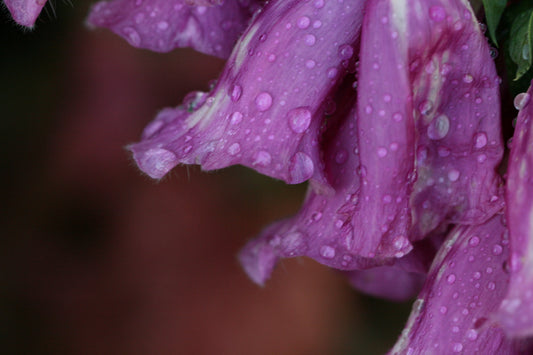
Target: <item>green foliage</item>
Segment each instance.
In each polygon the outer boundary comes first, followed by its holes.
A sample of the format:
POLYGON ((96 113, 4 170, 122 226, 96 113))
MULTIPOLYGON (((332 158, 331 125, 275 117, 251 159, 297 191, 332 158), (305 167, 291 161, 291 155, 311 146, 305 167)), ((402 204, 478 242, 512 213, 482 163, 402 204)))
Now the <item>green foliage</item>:
POLYGON ((494 44, 498 44, 497 40, 496 31, 497 29, 504 11, 507 4, 507 0, 483 0, 483 6, 485 11, 486 21, 490 37, 494 44))
POLYGON ((509 53, 510 57, 517 67, 514 79, 515 81, 521 78, 530 68, 533 62, 533 8, 526 11, 519 13, 511 25, 509 43, 509 53))

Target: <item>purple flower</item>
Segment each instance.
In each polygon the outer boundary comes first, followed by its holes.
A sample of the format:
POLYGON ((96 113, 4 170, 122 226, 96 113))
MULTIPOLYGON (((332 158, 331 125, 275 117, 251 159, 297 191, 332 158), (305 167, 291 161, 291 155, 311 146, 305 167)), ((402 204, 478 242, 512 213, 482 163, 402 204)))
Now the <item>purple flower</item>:
POLYGON ((521 109, 518 117, 510 155, 506 188, 507 208, 507 217, 511 239, 510 248, 510 261, 509 266, 511 273, 509 289, 495 318, 510 336, 516 337, 533 336, 533 330, 533 195, 533 105, 531 101, 533 90, 533 85, 527 93, 519 95, 518 102, 521 109))
POLYGON ((510 234, 502 217, 505 206, 502 180, 496 172, 503 154, 500 126, 499 80, 487 42, 469 5, 465 0, 418 0, 300 1, 294 0, 252 1, 116 0, 96 4, 89 18, 90 25, 108 27, 137 47, 165 52, 184 45, 228 60, 224 70, 211 92, 191 92, 179 107, 163 109, 144 131, 140 142, 128 146, 141 170, 158 180, 178 164, 200 164, 205 171, 240 164, 291 184, 309 181, 308 193, 300 211, 294 216, 272 224, 246 245, 238 256, 245 270, 256 283, 263 285, 280 258, 306 256, 343 272, 354 287, 371 294, 395 300, 407 299, 421 290, 406 328, 391 354, 462 353, 516 353, 528 348, 525 340, 506 337, 533 335, 532 287, 531 214, 529 165, 533 164, 529 141, 533 105, 526 103, 520 113, 507 184, 507 212, 510 234), (505 267, 511 245, 511 269, 505 267))
POLYGON ((6 6, 10 12, 14 21, 23 26, 30 27, 30 28, 34 26, 36 20, 45 4, 46 4, 46 0, 4 0, 6 6))

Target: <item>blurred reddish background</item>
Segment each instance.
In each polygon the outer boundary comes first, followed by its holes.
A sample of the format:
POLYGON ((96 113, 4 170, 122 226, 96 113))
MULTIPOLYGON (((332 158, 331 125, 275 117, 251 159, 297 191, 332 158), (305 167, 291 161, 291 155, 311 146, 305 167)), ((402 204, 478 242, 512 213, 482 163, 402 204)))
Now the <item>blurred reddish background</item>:
POLYGON ((240 167, 213 173, 202 173, 198 167, 178 167, 159 184, 140 174, 123 146, 137 140, 144 125, 164 106, 177 106, 188 91, 207 89, 209 81, 217 77, 224 62, 189 50, 178 50, 166 55, 131 48, 125 41, 105 30, 89 31, 83 24, 90 3, 80 2, 73 7, 57 1, 55 16, 48 5, 32 33, 15 27, 4 10, 0 20, 1 181, 2 272, 0 285, 0 340, 5 353, 34 354, 383 354, 397 339, 411 306, 379 301, 354 292, 340 275, 308 259, 285 260, 263 290, 248 280, 235 258, 240 247, 270 222, 298 211, 306 186, 288 186, 240 167))

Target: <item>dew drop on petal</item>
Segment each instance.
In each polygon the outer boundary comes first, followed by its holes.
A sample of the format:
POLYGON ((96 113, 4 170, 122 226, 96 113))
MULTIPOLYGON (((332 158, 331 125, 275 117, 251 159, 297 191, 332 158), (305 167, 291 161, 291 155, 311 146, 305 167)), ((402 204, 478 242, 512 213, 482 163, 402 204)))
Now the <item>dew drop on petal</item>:
POLYGON ((256 106, 259 111, 265 111, 267 110, 271 107, 272 103, 272 97, 269 93, 263 92, 257 96, 255 100, 256 106))
POLYGON ((455 274, 450 274, 447 278, 447 283, 449 284, 453 284, 455 282, 456 278, 455 274))
POLYGON ((514 102, 514 107, 518 110, 520 110, 529 102, 530 98, 530 94, 526 93, 519 93, 514 99, 513 104, 514 102))
POLYGON ((227 150, 230 155, 235 155, 239 153, 241 149, 239 143, 234 143, 228 147, 228 150, 227 150))
POLYGON ((295 184, 303 182, 311 178, 314 172, 314 164, 311 158, 306 154, 302 152, 297 152, 291 159, 289 171, 291 178, 291 183, 295 184))
POLYGON ((339 47, 339 57, 344 60, 349 59, 353 56, 354 50, 352 46, 348 44, 344 44, 339 47))
POLYGON ((139 34, 134 28, 130 27, 125 27, 123 30, 124 35, 125 33, 126 38, 130 44, 137 47, 141 45, 141 38, 139 34))
POLYGON ((233 125, 237 125, 241 123, 242 122, 243 114, 237 111, 235 112, 233 112, 230 116, 230 123, 233 125))
POLYGON ((485 146, 486 146, 488 140, 487 136, 484 132, 480 132, 476 134, 474 140, 475 138, 475 147, 479 149, 484 147, 485 146))
POLYGON ((305 16, 303 16, 297 20, 297 25, 300 29, 304 29, 308 28, 310 24, 310 20, 309 17, 305 16))
POLYGON ((304 36, 304 43, 309 46, 313 46, 316 42, 316 38, 315 36, 311 34, 308 34, 304 36))
POLYGON ((446 17, 446 13, 445 9, 441 6, 437 5, 433 6, 429 9, 429 15, 432 20, 436 22, 440 22, 444 20, 446 17))
POLYGON ((289 125, 292 131, 296 133, 302 133, 307 130, 310 124, 311 120, 311 114, 310 110, 306 107, 301 107, 290 110, 287 115, 289 125))
POLYGON ((239 100, 242 94, 242 87, 239 85, 233 85, 230 95, 232 101, 235 102, 239 100))
POLYGON ((492 253, 497 256, 502 254, 503 250, 503 247, 501 245, 497 244, 493 246, 492 253))
POLYGON ((459 179, 460 173, 458 170, 454 169, 453 169, 448 172, 448 179, 453 182, 457 181, 459 179))
POLYGON ((326 245, 325 245, 320 248, 320 253, 324 258, 328 259, 332 259, 335 255, 336 253, 334 248, 330 246, 326 245))
POLYGON ((266 166, 270 164, 271 162, 271 154, 265 151, 259 151, 254 154, 254 158, 253 165, 266 166))
POLYGON ((434 119, 429 125, 427 129, 427 134, 430 139, 434 140, 438 140, 443 138, 447 135, 450 128, 450 121, 446 115, 440 115, 434 119))
POLYGON ((468 83, 472 83, 474 79, 471 74, 465 74, 463 77, 463 82, 468 83))

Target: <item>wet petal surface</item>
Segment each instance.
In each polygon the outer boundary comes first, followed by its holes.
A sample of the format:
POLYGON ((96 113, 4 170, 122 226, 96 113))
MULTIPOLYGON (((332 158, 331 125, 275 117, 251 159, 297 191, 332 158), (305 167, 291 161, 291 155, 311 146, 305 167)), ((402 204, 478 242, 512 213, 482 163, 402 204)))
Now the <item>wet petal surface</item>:
POLYGON ((213 92, 209 94, 192 94, 180 108, 164 110, 146 129, 141 142, 130 147, 141 169, 156 179, 178 163, 200 164, 206 171, 239 164, 250 167, 263 174, 292 183, 299 183, 314 177, 324 185, 328 184, 324 176, 319 147, 320 134, 324 113, 328 107, 328 97, 338 85, 343 72, 354 64, 354 44, 358 39, 362 4, 329 2, 325 3, 293 1, 270 1, 241 38, 213 92))
POLYGON ((507 216, 509 224, 511 247, 510 263, 511 277, 509 291, 502 303, 496 318, 509 335, 522 337, 533 335, 533 185, 533 105, 531 98, 533 91, 531 87, 522 103, 523 106, 518 116, 510 156, 506 189, 507 207, 507 216))
POLYGON ((510 275, 503 267, 508 255, 508 247, 507 230, 502 221, 502 215, 496 215, 483 225, 473 226, 462 226, 454 228, 435 258, 422 291, 415 303, 406 327, 390 354, 451 354, 455 353, 472 354, 517 354, 524 344, 507 339, 502 329, 491 322, 488 317, 498 306, 506 291, 510 275))
MULTIPOLYGON (((128 41, 132 46, 160 52, 167 52, 176 48, 189 47, 203 53, 223 58, 227 58, 239 36, 245 29, 253 13, 261 7, 260 2, 255 0, 246 2, 234 0, 227 0, 216 6, 194 6, 190 2, 182 0, 113 0, 100 2, 94 5, 88 19, 88 23, 92 26, 108 28, 128 41)), ((195 5, 205 5, 205 1, 201 2, 195 1, 195 5)))

